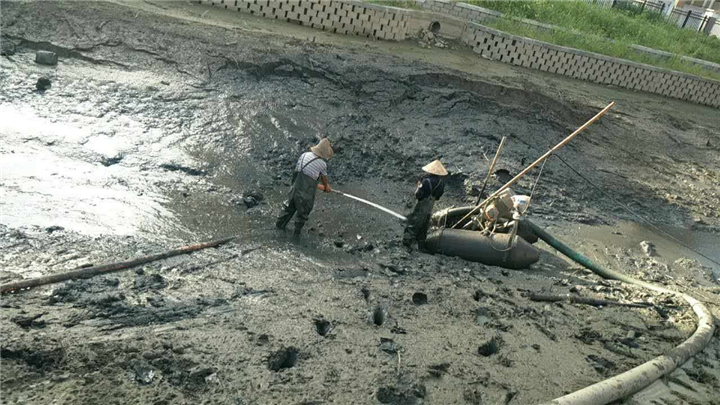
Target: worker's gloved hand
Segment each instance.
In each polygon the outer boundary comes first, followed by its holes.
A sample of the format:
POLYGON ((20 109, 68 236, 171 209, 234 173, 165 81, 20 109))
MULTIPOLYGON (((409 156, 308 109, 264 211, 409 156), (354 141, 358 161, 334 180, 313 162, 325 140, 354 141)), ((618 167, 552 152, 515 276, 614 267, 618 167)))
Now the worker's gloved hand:
POLYGON ((329 184, 324 187, 324 192, 329 193, 333 192, 332 191, 332 190, 329 184))

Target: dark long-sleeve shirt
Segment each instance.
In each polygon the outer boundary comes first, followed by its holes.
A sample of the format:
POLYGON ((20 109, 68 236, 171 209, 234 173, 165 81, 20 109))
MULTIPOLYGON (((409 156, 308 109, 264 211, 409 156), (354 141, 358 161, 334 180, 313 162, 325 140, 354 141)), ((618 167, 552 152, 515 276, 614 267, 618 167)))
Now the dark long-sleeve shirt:
POLYGON ((415 192, 415 195, 418 200, 423 200, 431 195, 438 201, 444 192, 444 183, 441 177, 436 175, 424 175, 420 180, 418 187, 415 192))

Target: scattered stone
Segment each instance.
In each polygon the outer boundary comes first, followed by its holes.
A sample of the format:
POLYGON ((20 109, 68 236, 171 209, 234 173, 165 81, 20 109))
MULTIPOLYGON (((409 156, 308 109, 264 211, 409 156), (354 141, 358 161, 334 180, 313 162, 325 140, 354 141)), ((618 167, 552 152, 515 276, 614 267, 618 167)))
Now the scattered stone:
POLYGON ((641 243, 640 241, 640 246, 644 253, 649 257, 653 257, 657 256, 657 252, 656 251, 655 246, 652 242, 646 241, 642 241, 641 243))
POLYGON ((340 248, 344 247, 345 243, 345 242, 341 240, 337 240, 333 242, 335 247, 340 248))
POLYGON ((35 62, 39 64, 48 65, 56 65, 58 61, 57 54, 53 52, 41 50, 36 51, 36 57, 35 62))
POLYGON ((538 344, 533 344, 531 347, 535 350, 539 352, 541 348, 542 347, 538 344))
POLYGON ((50 88, 52 84, 49 78, 45 77, 40 77, 37 81, 36 85, 36 89, 39 91, 45 91, 49 88, 50 88))
POLYGON ((488 309, 483 307, 478 307, 476 310, 476 320, 478 325, 482 326, 488 323, 489 321, 488 313, 488 309))
POLYGON ((299 352, 297 348, 293 347, 289 347, 280 350, 271 354, 268 360, 268 367, 271 371, 275 371, 277 372, 284 369, 288 369, 293 367, 297 364, 299 352))
POLYGON ((427 304, 428 300, 428 298, 426 294, 419 292, 417 292, 412 295, 412 302, 416 305, 422 305, 427 304))
POLYGON ((380 337, 380 343, 379 348, 383 351, 390 354, 394 354, 397 353, 398 349, 397 345, 394 341, 393 339, 380 337))
POLYGON ((216 369, 212 367, 202 367, 198 366, 190 370, 189 378, 195 380, 205 380, 205 378, 216 373, 216 369))
POLYGON ((370 299, 371 293, 369 289, 365 287, 364 286, 361 290, 361 294, 362 293, 365 300, 367 301, 370 299))
POLYGON ((146 364, 141 362, 136 364, 134 368, 136 381, 147 385, 152 384, 154 377, 154 370, 150 366, 146 364))

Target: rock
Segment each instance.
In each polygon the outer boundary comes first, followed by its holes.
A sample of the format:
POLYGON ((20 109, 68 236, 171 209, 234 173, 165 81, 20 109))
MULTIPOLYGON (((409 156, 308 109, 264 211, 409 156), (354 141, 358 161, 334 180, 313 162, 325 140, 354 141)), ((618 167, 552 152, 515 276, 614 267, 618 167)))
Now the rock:
POLYGON ((655 246, 652 242, 646 241, 642 241, 641 243, 640 241, 640 246, 644 253, 649 257, 653 257, 657 256, 657 252, 656 251, 655 246))
POLYGON ((151 384, 154 378, 154 370, 146 364, 137 364, 135 367, 135 379, 139 382, 147 385, 151 384))
POLYGON ((35 62, 39 64, 48 65, 56 65, 58 61, 57 53, 46 51, 40 50, 36 52, 36 57, 35 62))
POLYGON ((52 84, 49 78, 45 77, 40 77, 37 82, 36 85, 36 89, 39 91, 44 91, 51 87, 52 84))
POLYGON ((345 242, 341 240, 337 240, 333 242, 335 247, 340 248, 342 248, 345 244, 345 242))
POLYGON ((216 373, 216 369, 212 367, 203 367, 199 366, 194 368, 190 371, 189 378, 192 379, 203 379, 216 373))
POLYGON ((487 308, 482 307, 478 307, 476 310, 476 320, 478 325, 482 326, 486 324, 489 321, 488 312, 487 308))
POLYGON ((397 345, 394 341, 393 339, 387 338, 382 338, 381 336, 380 341, 379 349, 385 352, 390 354, 394 354, 397 353, 398 349, 397 345))

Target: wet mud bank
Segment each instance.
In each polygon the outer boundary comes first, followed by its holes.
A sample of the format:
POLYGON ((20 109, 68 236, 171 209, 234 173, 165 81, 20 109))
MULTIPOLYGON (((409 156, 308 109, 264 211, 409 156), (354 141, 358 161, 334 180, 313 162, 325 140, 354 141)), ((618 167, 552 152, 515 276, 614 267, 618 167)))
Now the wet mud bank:
MULTIPOLYGON (((720 228, 717 205, 718 183, 719 118, 696 106, 697 116, 685 114, 686 104, 604 89, 589 93, 571 83, 511 71, 500 74, 476 59, 467 67, 463 49, 421 50, 413 40, 393 46, 353 40, 305 40, 306 31, 291 32, 250 17, 234 28, 196 22, 209 8, 183 3, 3 3, 0 95, 3 213, 0 234, 2 282, 127 259, 192 242, 237 234, 237 242, 111 275, 50 286, 2 297, 2 403, 163 403, 362 403, 417 404, 423 403, 524 404, 550 399, 638 365, 682 341, 695 328, 691 311, 676 300, 597 278, 545 249, 532 269, 511 271, 447 257, 406 253, 400 246, 401 223, 335 195, 320 195, 302 241, 271 229, 297 155, 326 135, 336 144, 329 175, 334 186, 401 212, 408 210, 419 167, 442 157, 452 174, 439 208, 473 202, 501 136, 509 136, 493 187, 521 169, 594 114, 609 99, 626 101, 558 155, 600 187, 657 223, 715 235, 720 228), (641 309, 532 302, 529 293, 572 294, 652 303, 641 309), (58 66, 35 65, 36 49, 58 52, 58 66), (35 89, 40 76, 52 84, 44 91, 35 89)), ((657 243, 657 255, 650 256, 634 242, 596 236, 630 217, 559 161, 547 162, 532 208, 533 218, 610 267, 705 298, 717 312, 720 299, 710 264, 657 243)), ((657 398, 709 404, 720 386, 720 348, 716 343, 655 390, 657 398)), ((527 194, 534 178, 526 178, 515 190, 527 194)))

